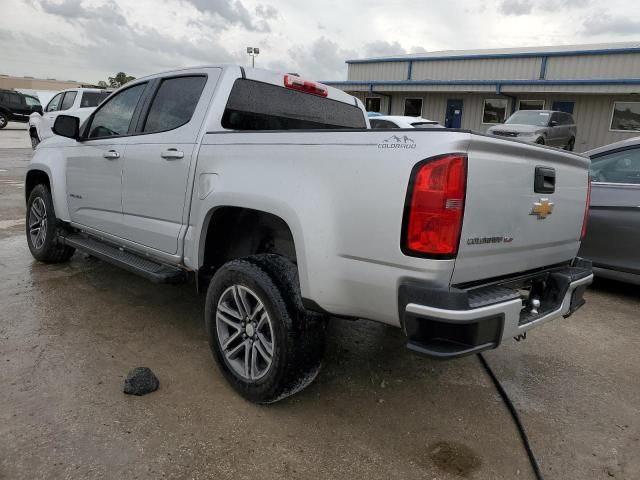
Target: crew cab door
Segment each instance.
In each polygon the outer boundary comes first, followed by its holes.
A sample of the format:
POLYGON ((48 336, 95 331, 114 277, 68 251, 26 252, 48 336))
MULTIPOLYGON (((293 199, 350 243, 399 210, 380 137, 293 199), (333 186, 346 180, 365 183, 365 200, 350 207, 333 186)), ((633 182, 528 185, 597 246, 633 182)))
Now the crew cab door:
POLYGON ((122 199, 124 230, 126 239, 168 254, 177 254, 179 247, 180 233, 188 218, 188 209, 186 205, 191 176, 193 159, 197 140, 221 69, 214 68, 196 73, 165 77, 153 80, 137 128, 137 134, 129 139, 123 176, 123 195, 122 199))
POLYGON ((126 143, 132 131, 147 83, 140 83, 121 91, 98 109, 89 121, 84 134, 86 138, 72 147, 66 148, 65 152, 67 159, 67 187, 70 216, 73 223, 90 228, 119 237, 123 237, 122 206, 122 175, 126 150, 126 143))

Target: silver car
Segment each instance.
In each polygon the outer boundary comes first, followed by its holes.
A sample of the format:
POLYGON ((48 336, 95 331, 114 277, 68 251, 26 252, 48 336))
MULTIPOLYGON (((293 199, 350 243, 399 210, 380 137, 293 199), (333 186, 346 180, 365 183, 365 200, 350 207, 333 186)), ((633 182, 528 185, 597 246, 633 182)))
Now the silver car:
POLYGON ((577 128, 573 116, 565 112, 546 110, 521 110, 514 113, 503 124, 490 127, 486 134, 515 139, 529 143, 533 143, 563 148, 570 151, 574 150, 577 128))
POLYGON ((592 190, 588 223, 586 236, 582 243, 579 255, 592 260, 594 273, 598 276, 640 284, 640 250, 637 243, 640 238, 640 136, 586 152, 591 159, 592 190))

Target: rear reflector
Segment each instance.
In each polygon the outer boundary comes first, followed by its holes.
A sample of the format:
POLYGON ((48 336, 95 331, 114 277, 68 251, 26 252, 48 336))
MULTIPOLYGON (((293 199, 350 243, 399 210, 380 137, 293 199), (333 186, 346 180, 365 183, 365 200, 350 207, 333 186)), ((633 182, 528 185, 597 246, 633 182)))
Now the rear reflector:
POLYGON ((402 251, 407 255, 422 256, 433 258, 453 258, 457 254, 463 217, 466 188, 467 156, 463 154, 450 154, 430 159, 415 166, 410 181, 403 227, 402 251))
POLYGON ((583 240, 585 237, 587 232, 588 218, 590 205, 591 189, 591 177, 589 174, 588 179, 588 186, 586 203, 584 213, 582 228, 580 240, 583 240))
POLYGON ((318 83, 303 79, 299 77, 291 75, 284 75, 284 86, 289 89, 295 90, 319 96, 326 97, 328 96, 328 88, 324 85, 318 83))

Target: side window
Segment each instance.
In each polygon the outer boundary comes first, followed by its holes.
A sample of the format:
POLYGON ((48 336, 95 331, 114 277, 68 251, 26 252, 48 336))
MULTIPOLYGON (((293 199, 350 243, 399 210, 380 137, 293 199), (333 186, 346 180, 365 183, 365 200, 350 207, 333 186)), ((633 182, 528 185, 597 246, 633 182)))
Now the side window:
POLYGON ((56 95, 55 95, 48 104, 45 110, 46 112, 50 112, 57 111, 59 108, 64 93, 60 93, 56 95))
POLYGON ((72 107, 76 97, 77 93, 76 91, 68 91, 70 92, 66 92, 64 98, 60 107, 59 110, 67 110, 71 108, 72 107))
POLYGON ((40 103, 38 99, 34 97, 28 96, 24 96, 25 100, 28 106, 33 107, 40 106, 40 103))
POLYGON ((119 93, 113 97, 98 110, 96 112, 91 122, 88 138, 97 138, 126 135, 128 131, 134 112, 139 101, 146 86, 146 82, 131 87, 119 93))
POLYGON ((7 93, 6 96, 10 105, 14 107, 18 107, 22 105, 23 103, 21 100, 21 96, 17 94, 13 93, 7 93))
POLYGON ((557 113, 553 113, 550 119, 550 121, 549 125, 552 126, 552 122, 556 122, 556 125, 562 125, 562 120, 561 122, 560 114, 556 112, 557 113))
POLYGON ((80 104, 80 108, 87 108, 94 107, 98 106, 101 102, 109 96, 111 92, 106 91, 100 92, 86 92, 86 91, 82 93, 82 95, 80 104))
POLYGON ((591 174, 595 182, 619 183, 628 184, 640 184, 640 148, 631 149, 604 155, 600 157, 593 158, 591 166, 591 174))
POLYGON ((564 121, 566 125, 571 125, 575 124, 575 121, 573 117, 569 114, 565 113, 564 115, 563 113, 564 119, 564 121))
POLYGON ((194 76, 163 79, 153 100, 143 128, 143 132, 157 132, 175 129, 189 122, 197 105, 207 78, 203 76, 194 76))

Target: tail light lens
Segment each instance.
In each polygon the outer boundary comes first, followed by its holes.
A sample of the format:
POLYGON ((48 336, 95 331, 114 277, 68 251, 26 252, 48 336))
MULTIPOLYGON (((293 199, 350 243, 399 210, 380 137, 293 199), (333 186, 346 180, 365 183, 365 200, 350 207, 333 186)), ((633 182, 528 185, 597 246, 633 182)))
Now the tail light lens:
POLYGON ((588 186, 586 202, 584 213, 582 228, 580 240, 582 240, 585 238, 587 231, 588 218, 590 205, 591 191, 591 178, 589 175, 588 180, 588 186))
POLYGON ((467 156, 462 154, 451 154, 430 159, 414 167, 408 193, 404 221, 402 249, 405 254, 423 256, 434 258, 453 258, 457 254, 464 211, 467 169, 467 156))

